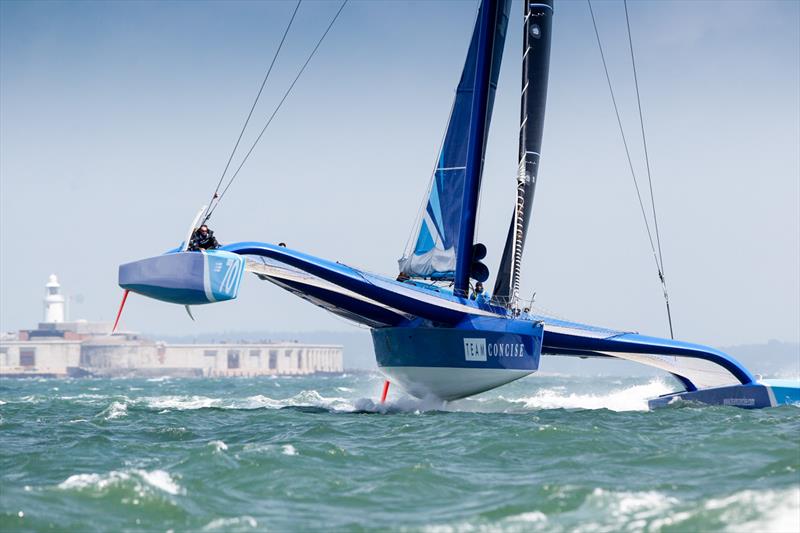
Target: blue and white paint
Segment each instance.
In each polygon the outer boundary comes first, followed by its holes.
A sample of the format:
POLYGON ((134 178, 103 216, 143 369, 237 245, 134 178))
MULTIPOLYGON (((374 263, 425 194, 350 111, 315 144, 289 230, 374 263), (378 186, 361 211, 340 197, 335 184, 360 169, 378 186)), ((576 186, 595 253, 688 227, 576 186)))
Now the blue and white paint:
POLYGON ((236 298, 245 269, 245 258, 237 254, 218 250, 211 250, 200 252, 180 252, 167 254, 121 265, 119 269, 119 283, 121 287, 146 296, 166 302, 187 305, 207 304, 236 298))

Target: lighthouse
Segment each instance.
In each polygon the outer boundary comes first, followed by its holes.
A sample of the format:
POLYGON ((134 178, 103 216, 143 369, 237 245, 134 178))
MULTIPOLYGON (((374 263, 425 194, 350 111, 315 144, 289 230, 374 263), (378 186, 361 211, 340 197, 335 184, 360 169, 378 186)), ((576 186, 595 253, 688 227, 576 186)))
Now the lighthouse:
POLYGON ((55 274, 51 274, 47 283, 44 301, 44 323, 63 323, 65 320, 65 299, 61 292, 61 287, 55 274))

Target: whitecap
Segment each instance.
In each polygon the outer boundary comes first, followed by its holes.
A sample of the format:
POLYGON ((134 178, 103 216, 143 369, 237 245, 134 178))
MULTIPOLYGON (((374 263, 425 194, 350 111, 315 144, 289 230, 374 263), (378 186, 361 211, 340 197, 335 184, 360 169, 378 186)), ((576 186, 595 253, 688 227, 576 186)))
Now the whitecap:
POLYGON ((111 420, 123 417, 127 415, 127 405, 125 402, 115 401, 106 409, 99 414, 104 416, 104 420, 111 420))
POLYGON ((82 490, 92 488, 102 490, 120 481, 129 479, 130 475, 124 472, 113 471, 106 475, 102 475, 94 473, 88 474, 78 474, 72 475, 64 481, 59 484, 58 488, 65 490, 82 490))
POLYGON ((721 512, 721 519, 726 523, 737 524, 737 530, 746 531, 774 532, 795 531, 800 531, 800 486, 783 490, 766 490, 762 491, 746 490, 738 492, 726 497, 708 500, 704 505, 704 509, 721 512))
POLYGON ((155 489, 171 495, 186 493, 169 474, 163 470, 148 471, 140 469, 131 469, 120 471, 112 471, 106 474, 89 473, 77 474, 70 476, 58 485, 58 489, 67 490, 105 492, 111 488, 131 483, 138 496, 143 496, 155 489))
POLYGON ((208 397, 193 395, 195 396, 165 396, 144 398, 143 400, 147 406, 154 409, 167 410, 173 409, 176 410, 193 410, 211 407, 215 407, 220 406, 222 400, 208 397))
POLYGON ((229 518, 218 518, 213 520, 201 529, 206 530, 215 530, 220 529, 227 530, 234 526, 247 526, 251 528, 257 528, 258 524, 255 518, 245 515, 245 516, 229 518))
POLYGON ((219 440, 215 440, 208 443, 208 445, 213 447, 216 452, 227 451, 228 447, 223 441, 219 440))
POLYGON ((140 475, 145 482, 154 487, 162 491, 172 495, 182 494, 183 490, 166 471, 162 470, 147 471, 141 470, 135 471, 140 475))
POLYGON ((582 507, 583 513, 579 513, 575 518, 590 515, 601 522, 595 522, 591 524, 584 524, 584 529, 621 530, 628 530, 643 531, 647 529, 656 531, 659 529, 647 528, 647 524, 666 516, 672 516, 676 523, 689 517, 675 513, 676 507, 680 504, 679 499, 657 491, 641 491, 637 492, 623 491, 613 491, 600 488, 596 488, 587 498, 582 507))
POLYGON ((546 388, 538 391, 532 396, 506 400, 511 402, 524 404, 525 408, 536 409, 607 409, 615 411, 648 411, 648 400, 673 391, 671 387, 660 379, 654 379, 647 383, 614 390, 604 394, 588 394, 570 393, 554 388, 546 388))
POLYGON ((392 401, 388 401, 383 403, 377 403, 369 398, 360 398, 354 401, 354 406, 355 410, 364 412, 385 413, 399 412, 420 414, 421 413, 431 411, 442 411, 447 409, 447 402, 438 398, 432 397, 427 397, 420 399, 408 396, 402 396, 392 401))
POLYGON ((285 455, 290 456, 294 456, 298 454, 297 450, 295 449, 293 445, 289 444, 284 444, 282 447, 282 453, 285 455))
POLYGON ((261 408, 280 409, 286 407, 319 407, 336 411, 352 411, 356 408, 348 399, 341 397, 324 397, 315 390, 304 390, 292 397, 283 399, 276 399, 261 395, 252 396, 240 401, 233 401, 228 407, 248 409, 261 408))

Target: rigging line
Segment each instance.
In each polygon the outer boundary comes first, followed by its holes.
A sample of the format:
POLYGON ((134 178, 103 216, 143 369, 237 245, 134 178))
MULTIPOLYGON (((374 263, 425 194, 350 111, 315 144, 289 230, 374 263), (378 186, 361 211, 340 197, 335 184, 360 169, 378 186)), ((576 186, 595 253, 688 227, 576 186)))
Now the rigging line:
POLYGON ((613 105, 619 129, 623 143, 628 163, 644 222, 654 259, 660 276, 661 276, 661 268, 656 251, 655 244, 647 217, 638 182, 632 162, 629 148, 622 123, 618 107, 610 77, 593 10, 591 0, 587 0, 598 45, 605 74, 613 105))
POLYGON ((232 175, 227 184, 220 194, 216 204, 209 212, 206 217, 206 221, 209 219, 232 184, 265 132, 273 120, 315 54, 336 21, 349 0, 344 0, 324 32, 309 55, 305 62, 277 105, 259 134, 244 157, 234 174, 232 175))
POLYGON ((228 170, 245 131, 253 114, 255 108, 271 73, 294 20, 301 4, 303 0, 298 0, 288 24, 285 30, 255 98, 247 116, 246 119, 217 184, 214 192, 206 210, 203 215, 205 221, 215 199, 218 198, 217 194, 228 170))
POLYGON ((665 300, 670 331, 671 338, 674 338, 669 300, 664 272, 664 263, 655 203, 651 171, 647 146, 644 122, 641 103, 639 86, 629 18, 627 0, 623 0, 630 53, 634 78, 641 132, 647 172, 652 212, 660 265, 660 269, 659 273, 665 300))
MULTIPOLYGON (((671 338, 674 338, 673 328, 668 293, 660 259, 660 243, 658 254, 656 251, 656 247, 650 227, 640 189, 632 162, 629 148, 622 123, 616 99, 610 77, 592 5, 591 0, 587 0, 588 5, 599 50, 619 129, 625 150, 628 163, 649 241, 654 261, 655 262, 665 301, 671 338)), ((648 165, 648 175, 649 173, 649 163, 648 165)))
POLYGON ((650 196, 656 240, 662 276, 664 271, 662 248, 661 246, 659 228, 657 219, 650 165, 641 103, 639 86, 630 26, 628 10, 627 0, 623 0, 624 5, 629 46, 636 93, 641 132, 647 172, 650 196))

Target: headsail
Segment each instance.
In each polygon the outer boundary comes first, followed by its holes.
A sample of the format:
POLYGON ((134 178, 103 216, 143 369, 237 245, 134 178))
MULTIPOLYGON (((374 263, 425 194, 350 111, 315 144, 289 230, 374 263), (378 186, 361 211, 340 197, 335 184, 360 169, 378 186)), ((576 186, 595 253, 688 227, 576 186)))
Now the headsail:
POLYGON ((518 294, 521 264, 524 244, 532 210, 532 205, 538 172, 545 111, 549 65, 552 13, 552 0, 527 1, 523 4, 525 11, 523 49, 523 62, 519 151, 519 169, 517 179, 517 194, 515 207, 493 293, 494 302, 508 306, 512 305, 518 294))
POLYGON ((432 178, 428 197, 417 224, 414 236, 399 263, 400 272, 411 277, 453 279, 456 271, 457 255, 459 237, 464 229, 462 213, 466 194, 468 146, 472 132, 473 106, 480 55, 487 54, 491 61, 488 89, 488 100, 485 111, 485 123, 482 131, 473 133, 481 135, 484 142, 488 131, 503 51, 510 6, 510 0, 488 0, 481 5, 451 112, 446 133, 432 178), (493 26, 488 33, 492 37, 487 50, 480 50, 480 31, 485 9, 492 16, 490 21, 493 26))

